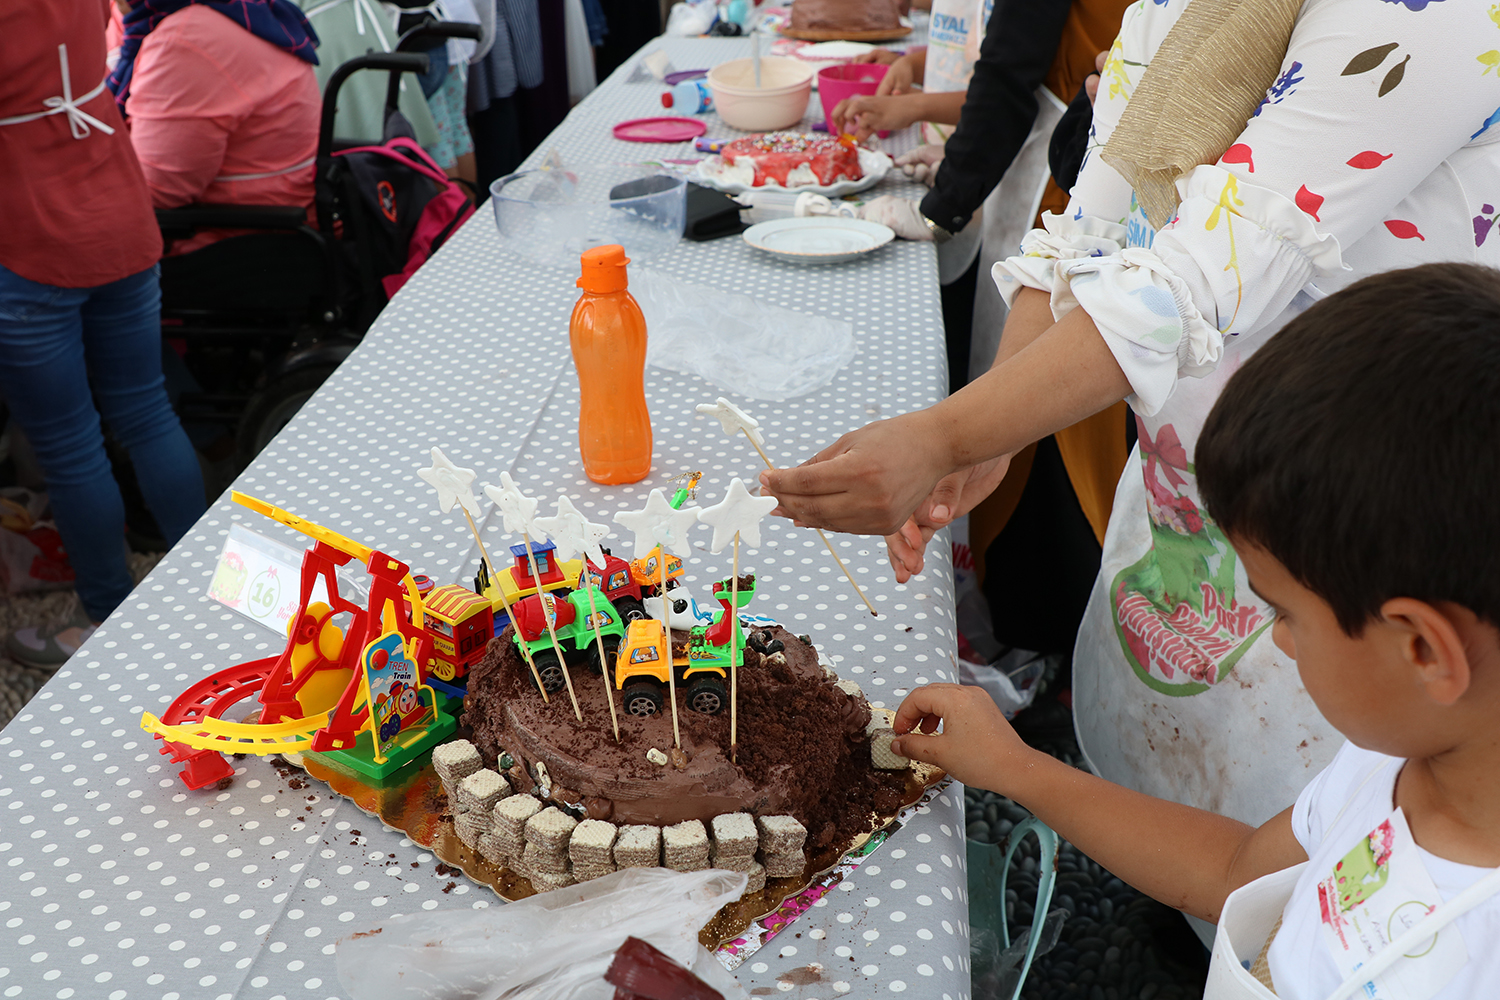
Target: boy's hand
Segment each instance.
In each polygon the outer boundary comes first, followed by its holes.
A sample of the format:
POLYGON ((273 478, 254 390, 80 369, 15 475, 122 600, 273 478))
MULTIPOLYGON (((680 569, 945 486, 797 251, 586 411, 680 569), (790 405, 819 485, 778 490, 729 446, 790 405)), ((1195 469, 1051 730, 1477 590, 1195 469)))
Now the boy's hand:
POLYGON ((941 478, 951 472, 948 444, 939 432, 929 411, 921 410, 878 422, 846 434, 797 468, 762 471, 760 478, 764 493, 775 496, 780 501, 774 512, 799 524, 863 534, 894 534, 931 492, 941 478))
POLYGON ((993 701, 982 689, 951 684, 934 684, 913 691, 900 706, 893 725, 898 736, 892 743, 893 752, 940 767, 964 784, 1005 794, 1005 777, 1027 766, 1027 758, 1035 753, 1016 734, 993 701), (941 721, 942 733, 936 732, 941 721))

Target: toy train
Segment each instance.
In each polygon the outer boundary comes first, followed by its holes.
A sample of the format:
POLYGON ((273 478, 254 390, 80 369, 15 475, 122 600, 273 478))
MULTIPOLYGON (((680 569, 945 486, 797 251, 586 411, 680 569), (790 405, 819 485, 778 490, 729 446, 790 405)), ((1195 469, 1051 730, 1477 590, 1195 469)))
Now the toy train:
MULTIPOLYGON (((489 639, 502 633, 510 621, 504 607, 515 607, 540 593, 531 572, 531 556, 535 556, 542 594, 576 593, 584 601, 587 594, 579 589, 585 566, 584 559, 557 561, 553 542, 531 542, 530 556, 524 543, 509 547, 514 563, 490 578, 482 562, 472 590, 456 584, 435 588, 425 595, 423 627, 432 635, 432 658, 426 668, 431 676, 450 684, 461 680, 482 657, 489 639)), ((684 575, 682 559, 657 547, 644 558, 629 563, 606 550, 603 568, 587 562, 587 576, 599 606, 613 608, 610 617, 625 623, 647 617, 645 601, 659 597, 659 559, 666 558, 668 590, 684 575)), ((550 657, 556 658, 544 633, 541 642, 550 657)), ((558 688, 564 683, 555 666, 552 673, 558 688)), ((579 619, 586 623, 587 611, 579 619)))

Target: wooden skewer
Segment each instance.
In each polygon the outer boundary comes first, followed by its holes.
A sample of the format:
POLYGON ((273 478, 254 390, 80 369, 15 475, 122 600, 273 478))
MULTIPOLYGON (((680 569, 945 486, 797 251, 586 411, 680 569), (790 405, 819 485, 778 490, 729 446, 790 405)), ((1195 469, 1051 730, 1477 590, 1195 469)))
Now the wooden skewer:
MULTIPOLYGON (((464 513, 479 548, 489 576, 501 598, 502 605, 519 635, 519 626, 515 621, 515 617, 486 548, 471 514, 464 507, 464 513)), ((524 659, 532 672, 545 703, 551 703, 526 643, 522 641, 516 644, 520 647, 524 659)))
POLYGON ((597 622, 597 610, 594 595, 594 589, 589 574, 587 554, 583 553, 584 565, 582 572, 590 607, 590 618, 595 636, 597 653, 605 686, 605 696, 609 707, 616 743, 620 743, 620 736, 617 716, 612 694, 612 685, 602 640, 602 632, 597 622))
POLYGON ((564 676, 566 686, 577 721, 582 722, 581 710, 578 704, 564 656, 556 635, 552 616, 548 616, 537 564, 529 533, 523 530, 523 539, 527 552, 537 595, 549 636, 561 670, 564 676))
MULTIPOLYGON (((814 528, 824 543, 829 553, 867 608, 872 616, 878 617, 878 613, 859 586, 848 569, 837 554, 822 530, 814 528)), ((741 428, 745 435, 769 469, 775 468, 764 451, 747 430, 741 428)))
POLYGON ((660 586, 663 608, 662 622, 665 639, 665 658, 668 671, 670 700, 672 715, 674 738, 674 744, 679 751, 681 748, 675 678, 675 662, 673 658, 670 619, 670 601, 667 595, 667 554, 664 545, 658 544, 659 556, 660 586))
POLYGON ((731 623, 730 673, 731 677, 731 722, 730 739, 732 763, 737 763, 737 672, 739 645, 738 592, 739 574, 738 570, 740 534, 737 530, 734 537, 730 614, 734 616, 731 623))

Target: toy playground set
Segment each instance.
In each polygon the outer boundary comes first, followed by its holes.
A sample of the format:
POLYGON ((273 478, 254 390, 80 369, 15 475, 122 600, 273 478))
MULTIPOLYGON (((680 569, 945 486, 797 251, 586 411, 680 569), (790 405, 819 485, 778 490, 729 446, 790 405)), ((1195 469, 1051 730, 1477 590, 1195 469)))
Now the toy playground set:
MULTIPOLYGON (((316 755, 377 788, 398 781, 397 774, 453 736, 469 670, 483 657, 492 638, 509 633, 530 670, 537 692, 545 702, 564 689, 581 720, 570 670, 579 667, 604 679, 613 718, 616 693, 626 713, 641 716, 670 711, 678 745, 678 686, 685 687, 684 708, 711 715, 729 709, 731 744, 736 740, 736 677, 747 647, 769 656, 780 648, 760 617, 743 614, 757 592, 754 575, 739 575, 740 532, 751 547, 759 546, 759 521, 776 505, 773 498, 752 496, 739 479, 733 480, 723 501, 707 509, 689 505, 702 474, 692 473, 670 499, 653 489, 643 510, 618 512, 614 520, 634 533, 635 560, 626 561, 599 545, 611 529, 586 521, 566 496, 558 497, 556 516, 537 517, 537 501, 523 494, 507 472, 484 490, 503 516, 505 530, 524 539, 511 547, 512 565, 496 571, 472 516, 481 509, 472 489, 476 476, 432 448, 432 465, 417 474, 437 490, 440 513, 461 506, 482 557, 472 589, 456 584, 437 586, 394 557, 256 498, 234 491, 233 500, 313 539, 301 562, 299 601, 280 653, 221 669, 186 689, 160 717, 144 712, 140 726, 157 737, 190 788, 202 789, 232 777, 234 768, 224 755, 316 755), (734 544, 734 573, 711 590, 719 608, 705 611, 674 587, 683 575, 686 532, 701 521, 714 527, 713 553, 734 544), (336 570, 357 558, 371 578, 363 607, 342 596, 336 570), (686 641, 673 640, 674 627, 687 633, 686 641)), ((743 432, 764 460, 758 423, 722 398, 698 409, 718 419, 728 435, 743 432)))

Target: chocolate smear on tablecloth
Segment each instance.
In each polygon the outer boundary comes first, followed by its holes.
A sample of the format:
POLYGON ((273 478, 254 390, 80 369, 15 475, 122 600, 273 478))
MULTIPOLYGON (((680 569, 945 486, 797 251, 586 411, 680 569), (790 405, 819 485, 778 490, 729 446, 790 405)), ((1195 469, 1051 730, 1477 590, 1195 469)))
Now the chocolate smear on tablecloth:
MULTIPOLYGON (((571 713, 543 703, 507 631, 490 644, 482 661, 470 671, 463 723, 489 767, 506 751, 517 760, 507 775, 516 791, 532 790, 527 769, 537 761, 545 763, 555 786, 577 791, 591 816, 610 803, 613 822, 666 824, 743 809, 762 815, 789 813, 803 823, 815 844, 845 843, 870 830, 875 812, 890 816, 900 805, 907 786, 905 773, 876 771, 870 765, 865 733, 870 717, 869 704, 838 689, 825 675, 815 650, 777 626, 768 630, 785 645, 784 653, 768 658, 747 647, 739 670, 737 762, 728 760, 728 711, 707 717, 678 704, 683 746, 689 761, 684 771, 655 767, 645 757, 648 748, 674 745, 669 710, 644 719, 620 713, 621 744, 615 743, 602 683, 581 664, 572 673, 584 719, 580 725, 571 713)), ((675 632, 674 643, 686 642, 686 633, 675 632)))

